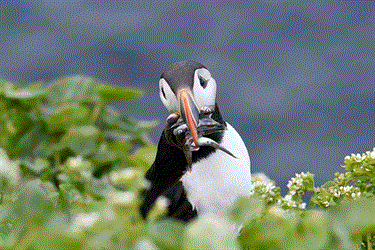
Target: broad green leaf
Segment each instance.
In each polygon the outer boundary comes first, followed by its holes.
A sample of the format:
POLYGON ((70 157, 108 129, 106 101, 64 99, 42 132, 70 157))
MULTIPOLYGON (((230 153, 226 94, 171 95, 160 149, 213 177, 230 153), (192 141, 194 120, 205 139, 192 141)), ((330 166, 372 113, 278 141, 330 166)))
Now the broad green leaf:
POLYGON ((15 144, 12 149, 19 158, 24 159, 33 159, 37 157, 43 157, 45 152, 47 147, 53 142, 53 137, 48 136, 48 135, 42 124, 35 123, 20 139, 14 142, 15 144))
POLYGON ((38 91, 42 89, 45 84, 43 81, 36 81, 38 82, 33 82, 28 84, 26 87, 28 90, 34 91, 38 91))
POLYGON ((169 220, 162 220, 164 221, 159 221, 151 225, 149 231, 151 237, 157 245, 162 249, 174 250, 178 250, 182 249, 182 240, 184 232, 184 225, 180 222, 169 220))
POLYGON ((130 155, 127 159, 123 159, 128 165, 133 166, 141 167, 145 169, 147 169, 151 166, 155 159, 157 148, 156 146, 145 146, 140 148, 135 152, 136 153, 130 155))
POLYGON ((18 133, 22 133, 29 128, 32 122, 32 121, 26 110, 19 106, 13 106, 5 111, 9 120, 7 121, 11 123, 14 130, 14 134, 18 133))
POLYGON ((61 79, 54 81, 47 89, 46 94, 50 105, 54 106, 59 105, 64 103, 75 102, 99 102, 99 97, 96 92, 97 82, 93 79, 89 77, 81 76, 72 76, 70 77, 65 77, 61 79))
POLYGON ((33 249, 43 249, 66 250, 70 250, 83 249, 84 243, 84 239, 79 235, 75 235, 70 232, 71 225, 69 223, 70 219, 68 215, 60 212, 55 212, 51 218, 39 232, 38 237, 35 239, 33 249))
POLYGON ((340 239, 341 243, 342 242, 346 244, 342 247, 350 247, 359 243, 361 236, 371 232, 375 231, 375 198, 358 198, 354 200, 345 200, 336 206, 328 209, 328 217, 332 226, 332 229, 340 239))
POLYGON ((117 159, 116 154, 111 150, 110 149, 107 143, 106 144, 105 142, 100 145, 98 150, 95 153, 95 154, 92 159, 94 162, 98 167, 109 164, 113 162, 117 159))
POLYGON ((77 125, 81 123, 87 122, 90 111, 88 108, 82 105, 71 104, 67 104, 60 107, 56 109, 53 113, 47 120, 47 126, 49 131, 53 132, 57 132, 66 131, 70 126, 77 125))
POLYGON ((189 225, 185 233, 183 249, 200 249, 211 250, 222 249, 235 250, 240 249, 235 239, 235 235, 234 228, 230 228, 228 222, 221 218, 211 215, 207 216, 207 215, 200 218, 189 225))
POLYGON ((310 173, 306 179, 305 177, 304 184, 304 190, 307 191, 313 191, 315 186, 314 185, 314 175, 310 175, 310 173))
POLYGON ((13 89, 15 87, 13 83, 9 82, 4 79, 1 79, 0 77, 0 95, 8 91, 9 90, 13 89))
POLYGON ((97 199, 101 199, 105 197, 106 196, 106 192, 108 192, 108 184, 103 182, 103 181, 96 179, 91 179, 89 182, 85 183, 85 188, 86 192, 92 196, 97 199))
POLYGON ((30 226, 36 224, 40 225, 45 222, 49 215, 53 212, 54 208, 52 201, 48 198, 48 194, 45 189, 41 185, 41 181, 37 179, 35 180, 26 182, 21 188, 18 196, 13 206, 14 219, 16 219, 17 223, 21 223, 23 225, 28 225, 30 226))
POLYGON ((133 88, 127 88, 115 86, 100 84, 97 88, 97 90, 104 102, 113 102, 126 101, 130 101, 143 96, 143 91, 139 89, 133 88))
POLYGON ((329 190, 330 187, 333 187, 338 185, 333 181, 329 181, 327 182, 323 185, 320 187, 323 188, 326 190, 329 190))
POLYGON ((63 147, 66 147, 72 150, 76 155, 80 155, 84 156, 95 153, 98 146, 101 141, 101 134, 99 130, 94 126, 79 126, 81 127, 72 126, 68 131, 62 138, 59 144, 63 147))
POLYGON ((37 176, 41 175, 41 173, 45 170, 49 168, 49 163, 46 159, 42 158, 39 158, 34 161, 35 162, 26 161, 22 161, 20 166, 24 174, 30 175, 34 177, 37 176))
POLYGON ((244 249, 284 249, 281 247, 284 243, 285 240, 289 242, 293 239, 287 237, 293 232, 293 225, 296 221, 295 214, 291 211, 288 212, 277 206, 275 206, 268 210, 269 212, 264 215, 260 219, 254 220, 244 226, 238 239, 244 249))
POLYGON ((253 219, 260 217, 265 207, 264 200, 261 199, 255 196, 250 196, 252 197, 243 197, 239 198, 233 206, 230 212, 229 213, 230 218, 234 221, 238 223, 242 223, 251 221, 253 219))
POLYGON ((26 100, 34 100, 43 98, 45 96, 45 92, 43 91, 35 91, 27 89, 15 90, 10 89, 4 92, 6 97, 11 99, 26 100))
POLYGON ((294 240, 286 240, 281 244, 283 249, 314 249, 318 250, 322 249, 326 246, 328 239, 329 232, 328 231, 328 222, 326 218, 326 213, 319 211, 314 210, 312 211, 305 211, 301 216, 299 221, 296 225, 294 234, 289 235, 294 240))

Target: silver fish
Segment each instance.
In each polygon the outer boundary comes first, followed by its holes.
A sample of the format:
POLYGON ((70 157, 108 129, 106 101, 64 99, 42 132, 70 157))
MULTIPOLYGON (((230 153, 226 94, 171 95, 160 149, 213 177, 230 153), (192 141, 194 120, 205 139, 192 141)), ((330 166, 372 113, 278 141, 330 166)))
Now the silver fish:
POLYGON ((191 145, 195 143, 192 142, 192 139, 186 141, 183 151, 187 160, 187 167, 188 171, 191 171, 192 167, 192 151, 196 151, 202 146, 209 146, 220 150, 235 158, 239 158, 237 157, 227 149, 219 144, 215 141, 209 138, 205 137, 199 137, 198 140, 198 144, 197 146, 193 146, 191 145))

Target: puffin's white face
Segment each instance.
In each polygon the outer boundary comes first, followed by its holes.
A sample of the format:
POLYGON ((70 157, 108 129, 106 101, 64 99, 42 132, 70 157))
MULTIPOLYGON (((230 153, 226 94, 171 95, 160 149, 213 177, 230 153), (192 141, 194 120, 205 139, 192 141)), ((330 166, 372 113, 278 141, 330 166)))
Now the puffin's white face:
MULTIPOLYGON (((206 108, 213 109, 215 105, 216 91, 216 82, 214 78, 212 78, 210 73, 206 68, 201 68, 194 71, 194 75, 193 88, 189 91, 191 91, 193 96, 193 100, 199 110, 206 108)), ((177 96, 178 94, 173 92, 170 86, 164 78, 161 78, 159 82, 159 92, 161 101, 170 113, 181 113, 177 96)))

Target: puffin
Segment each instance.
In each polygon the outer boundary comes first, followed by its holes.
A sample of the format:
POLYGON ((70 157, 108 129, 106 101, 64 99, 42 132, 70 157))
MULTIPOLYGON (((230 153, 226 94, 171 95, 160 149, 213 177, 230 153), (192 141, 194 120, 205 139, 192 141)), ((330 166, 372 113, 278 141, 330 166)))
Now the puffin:
MULTIPOLYGON (((143 202, 140 208, 141 216, 146 219, 149 212, 156 200, 160 197, 166 198, 168 202, 166 217, 177 220, 188 222, 197 217, 209 215, 225 217, 232 206, 239 197, 247 197, 251 195, 251 178, 250 159, 246 146, 238 133, 221 115, 216 99, 216 82, 209 71, 203 64, 192 61, 182 61, 173 64, 167 68, 161 76, 159 82, 159 93, 161 101, 169 113, 166 124, 159 141, 155 160, 144 176, 149 184, 143 194, 143 202)), ((242 225, 233 224, 232 229, 238 233, 242 225)))

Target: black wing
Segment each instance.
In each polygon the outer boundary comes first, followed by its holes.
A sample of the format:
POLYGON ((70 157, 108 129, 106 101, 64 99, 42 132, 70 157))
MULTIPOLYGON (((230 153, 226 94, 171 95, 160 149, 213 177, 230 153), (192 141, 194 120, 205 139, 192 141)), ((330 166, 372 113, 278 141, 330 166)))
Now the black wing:
POLYGON ((155 161, 147 172, 145 178, 150 182, 150 186, 144 193, 144 200, 141 209, 142 218, 146 218, 149 211, 158 197, 162 195, 168 198, 170 202, 168 209, 168 215, 169 217, 182 220, 187 221, 196 216, 196 212, 193 210, 192 206, 188 201, 180 179, 186 170, 187 162, 184 154, 182 150, 169 144, 166 140, 164 130, 159 141, 157 153, 155 161))

